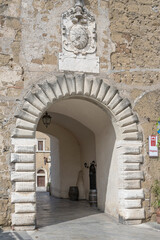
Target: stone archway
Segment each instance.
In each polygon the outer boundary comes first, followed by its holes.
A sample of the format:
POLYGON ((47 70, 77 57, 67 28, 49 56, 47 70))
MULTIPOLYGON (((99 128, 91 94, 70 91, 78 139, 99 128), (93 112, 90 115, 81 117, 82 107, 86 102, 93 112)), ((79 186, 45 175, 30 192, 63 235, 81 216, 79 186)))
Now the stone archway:
POLYGON ((11 201, 15 206, 15 212, 12 216, 12 224, 15 229, 35 229, 36 208, 35 179, 35 133, 38 122, 43 113, 47 110, 49 106, 60 99, 65 99, 73 97, 84 98, 89 101, 91 101, 110 112, 118 133, 117 146, 119 169, 119 217, 122 222, 126 221, 132 223, 140 223, 145 216, 142 206, 142 200, 144 197, 143 189, 141 189, 141 181, 143 178, 143 173, 140 169, 140 164, 144 161, 141 152, 142 145, 141 134, 138 129, 138 119, 131 109, 130 102, 126 99, 121 98, 116 88, 108 85, 103 80, 78 74, 80 75, 60 75, 56 77, 52 77, 36 85, 35 89, 27 94, 21 107, 16 114, 17 119, 16 123, 16 127, 12 135, 12 143, 14 146, 14 151, 11 155, 11 162, 15 164, 15 171, 11 171, 11 180, 15 189, 12 193, 11 201))

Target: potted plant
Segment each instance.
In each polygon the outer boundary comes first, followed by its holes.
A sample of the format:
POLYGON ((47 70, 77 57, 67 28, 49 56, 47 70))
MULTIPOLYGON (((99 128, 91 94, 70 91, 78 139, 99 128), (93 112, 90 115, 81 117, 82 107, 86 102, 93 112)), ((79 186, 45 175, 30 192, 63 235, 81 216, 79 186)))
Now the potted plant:
POLYGON ((156 180, 155 180, 154 184, 152 186, 152 191, 154 195, 154 199, 153 206, 155 207, 156 211, 156 219, 158 224, 160 224, 160 181, 156 180))

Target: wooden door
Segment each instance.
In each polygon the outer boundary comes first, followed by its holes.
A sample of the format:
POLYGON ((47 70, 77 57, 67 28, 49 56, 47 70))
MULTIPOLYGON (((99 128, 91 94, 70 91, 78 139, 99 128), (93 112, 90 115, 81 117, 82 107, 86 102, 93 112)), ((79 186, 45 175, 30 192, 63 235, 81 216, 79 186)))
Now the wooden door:
POLYGON ((38 176, 37 179, 37 186, 40 187, 45 187, 45 176, 38 176))

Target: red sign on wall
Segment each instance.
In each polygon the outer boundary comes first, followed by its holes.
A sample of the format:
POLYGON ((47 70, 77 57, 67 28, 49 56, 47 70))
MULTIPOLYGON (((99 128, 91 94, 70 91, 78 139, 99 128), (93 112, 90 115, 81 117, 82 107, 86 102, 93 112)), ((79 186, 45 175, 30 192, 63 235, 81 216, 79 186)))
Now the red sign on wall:
POLYGON ((149 156, 152 157, 158 157, 158 146, 157 148, 158 137, 154 135, 150 136, 149 137, 149 156))
POLYGON ((151 146, 156 146, 156 136, 151 136, 151 146))

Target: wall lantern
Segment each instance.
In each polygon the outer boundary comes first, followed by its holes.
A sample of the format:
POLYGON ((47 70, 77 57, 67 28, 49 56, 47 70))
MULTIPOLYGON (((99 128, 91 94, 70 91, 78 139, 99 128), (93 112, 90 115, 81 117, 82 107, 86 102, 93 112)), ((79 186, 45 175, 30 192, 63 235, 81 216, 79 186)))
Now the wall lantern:
POLYGON ((44 124, 46 128, 50 125, 51 121, 51 117, 52 118, 47 112, 43 115, 42 119, 43 123, 44 124))

